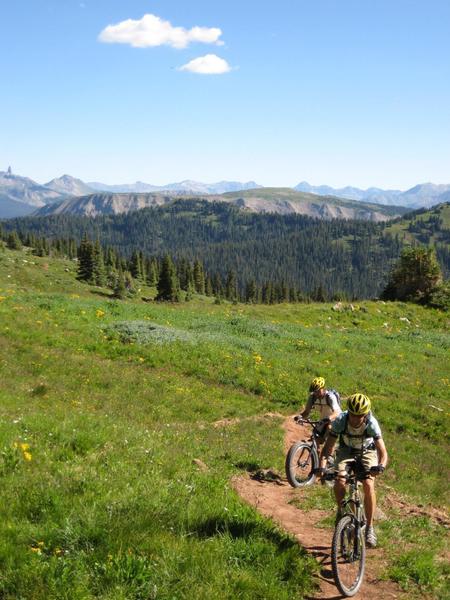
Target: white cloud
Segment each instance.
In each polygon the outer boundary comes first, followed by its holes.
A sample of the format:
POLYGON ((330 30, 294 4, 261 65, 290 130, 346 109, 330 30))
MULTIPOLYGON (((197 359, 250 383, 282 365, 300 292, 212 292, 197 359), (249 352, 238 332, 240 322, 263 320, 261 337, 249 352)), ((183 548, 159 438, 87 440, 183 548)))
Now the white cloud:
POLYGON ((173 27, 169 21, 166 21, 155 15, 151 14, 146 14, 139 20, 128 19, 117 24, 113 25, 109 25, 99 33, 99 40, 106 43, 119 43, 128 44, 134 47, 144 48, 164 45, 168 45, 178 49, 187 47, 190 43, 195 42, 207 43, 219 45, 223 45, 223 42, 219 39, 222 34, 222 30, 218 28, 194 27, 188 30, 182 27, 173 27))
POLYGON ((192 60, 178 69, 182 71, 187 71, 199 74, 221 74, 229 72, 231 68, 227 61, 214 54, 209 54, 192 60))

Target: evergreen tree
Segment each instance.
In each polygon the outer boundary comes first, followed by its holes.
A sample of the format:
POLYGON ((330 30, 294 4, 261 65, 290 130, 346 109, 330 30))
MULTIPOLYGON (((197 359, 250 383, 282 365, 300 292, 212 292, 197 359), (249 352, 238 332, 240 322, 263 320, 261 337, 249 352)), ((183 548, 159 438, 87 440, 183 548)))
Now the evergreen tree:
POLYGON ((146 281, 148 286, 152 287, 156 285, 158 280, 157 269, 157 263, 155 259, 152 259, 146 262, 146 281))
POLYGON ((7 243, 7 247, 12 250, 21 250, 22 248, 22 243, 16 231, 14 230, 8 234, 6 242, 7 243))
POLYGON ((253 279, 248 282, 247 282, 245 294, 245 299, 247 303, 256 303, 257 301, 257 289, 256 284, 254 279, 253 279))
POLYGON ((225 295, 227 300, 234 301, 238 300, 237 281, 236 274, 234 270, 228 270, 225 288, 225 295))
POLYGON ((174 265, 170 256, 166 255, 162 262, 161 269, 157 286, 157 292, 156 300, 165 301, 179 301, 179 286, 174 265))
POLYGON ((213 277, 212 280, 212 286, 213 294, 218 297, 221 297, 223 294, 223 287, 221 279, 219 273, 216 272, 213 277))
POLYGON ((142 257, 139 251, 135 250, 132 254, 129 267, 130 272, 133 278, 141 280, 143 279, 143 272, 142 257))
POLYGON ((205 279, 203 265, 197 258, 194 262, 193 274, 195 291, 199 294, 205 295, 205 279))
POLYGON ((314 289, 311 295, 312 300, 316 302, 326 302, 326 297, 324 289, 321 283, 319 286, 314 289))
POLYGON ((424 303, 428 302, 433 291, 442 282, 442 273, 436 258, 435 249, 418 246, 404 249, 390 276, 388 283, 382 295, 383 298, 389 300, 403 300, 424 303))
POLYGON ((32 254, 36 256, 43 257, 44 255, 44 250, 42 242, 42 240, 37 238, 33 245, 33 249, 32 254))
POLYGON ((124 273, 125 287, 128 295, 132 295, 131 296, 136 294, 136 289, 134 283, 134 281, 132 275, 129 271, 125 271, 124 273))
POLYGON ((126 292, 127 292, 125 283, 125 279, 123 271, 120 267, 118 273, 117 279, 114 288, 114 297, 118 299, 124 299, 126 296, 126 292))
POLYGON ((212 296, 213 294, 213 288, 211 278, 209 275, 206 277, 205 286, 205 294, 208 296, 212 296))
POLYGON ((106 285, 106 277, 103 253, 99 240, 97 240, 94 247, 93 258, 93 266, 92 279, 94 284, 101 287, 106 285))
POLYGON ((78 250, 78 262, 79 260, 77 278, 82 281, 93 282, 94 266, 94 246, 90 240, 84 235, 78 250))

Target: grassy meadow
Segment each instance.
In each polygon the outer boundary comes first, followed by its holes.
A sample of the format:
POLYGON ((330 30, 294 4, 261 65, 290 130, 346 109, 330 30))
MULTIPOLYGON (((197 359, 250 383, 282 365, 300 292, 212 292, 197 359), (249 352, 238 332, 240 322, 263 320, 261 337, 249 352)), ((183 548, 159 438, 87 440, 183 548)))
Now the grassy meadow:
MULTIPOLYGON (((135 300, 115 301, 108 292, 76 281, 76 262, 36 257, 23 251, 0 250, 0 599, 221 599, 225 598, 300 599, 312 591, 315 562, 300 550, 294 540, 240 501, 228 482, 233 475, 246 470, 271 467, 282 471, 284 462, 281 418, 263 416, 270 412, 293 414, 302 406, 310 379, 319 373, 344 396, 359 390, 370 395, 390 453, 390 464, 378 486, 383 509, 389 519, 380 523, 380 543, 385 549, 387 567, 383 576, 398 581, 411 597, 444 597, 449 591, 445 586, 446 530, 429 516, 406 516, 388 502, 390 492, 422 507, 448 508, 448 436, 450 407, 449 314, 404 303, 363 302, 336 312, 330 304, 258 306, 219 304, 203 297, 177 306, 141 301, 153 291, 143 287, 135 300), (215 424, 229 418, 227 427, 215 424)), ((310 505, 333 507, 325 489, 310 489, 310 505)))

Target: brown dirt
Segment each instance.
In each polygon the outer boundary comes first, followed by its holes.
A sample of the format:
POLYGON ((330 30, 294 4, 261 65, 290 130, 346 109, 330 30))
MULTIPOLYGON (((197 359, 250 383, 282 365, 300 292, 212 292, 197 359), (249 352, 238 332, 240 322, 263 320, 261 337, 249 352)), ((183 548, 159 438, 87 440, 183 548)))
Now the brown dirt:
MULTIPOLYGON (((335 586, 331 570, 330 551, 332 535, 331 529, 320 528, 316 525, 330 513, 322 510, 310 510, 304 511, 298 508, 301 503, 302 494, 307 494, 308 490, 294 489, 283 479, 282 483, 271 481, 258 481, 247 475, 235 477, 232 482, 233 487, 244 500, 255 507, 263 515, 270 518, 297 539, 300 545, 315 557, 321 567, 316 580, 319 590, 312 598, 326 600, 342 598, 335 586), (290 504, 294 499, 296 506, 290 504)), ((379 576, 384 570, 386 565, 383 548, 369 550, 364 581, 360 592, 354 597, 362 600, 408 598, 394 582, 380 580, 379 576)), ((308 432, 299 426, 290 417, 284 421, 286 453, 293 442, 309 437, 308 432)))

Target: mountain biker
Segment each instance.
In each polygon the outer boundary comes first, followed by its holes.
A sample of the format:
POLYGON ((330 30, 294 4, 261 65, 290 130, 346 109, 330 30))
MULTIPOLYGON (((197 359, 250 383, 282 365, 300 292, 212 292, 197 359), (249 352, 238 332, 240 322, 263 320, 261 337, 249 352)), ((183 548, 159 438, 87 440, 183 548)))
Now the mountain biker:
MULTIPOLYGON (((337 505, 340 507, 345 495, 345 469, 346 463, 359 457, 368 476, 362 480, 364 495, 364 500, 366 519, 366 542, 368 547, 376 548, 377 540, 373 525, 373 521, 376 505, 376 496, 374 482, 374 476, 383 472, 387 464, 388 456, 379 424, 371 412, 371 400, 363 394, 357 393, 350 396, 347 400, 347 410, 340 414, 332 424, 329 436, 321 453, 320 460, 320 474, 324 474, 327 457, 331 455, 338 438, 339 442, 335 463, 338 473, 334 488, 337 505)), ((337 520, 340 516, 340 508, 338 508, 337 520)))
POLYGON ((299 416, 295 417, 296 421, 302 418, 307 418, 314 407, 318 408, 322 422, 322 426, 318 428, 325 440, 331 426, 330 423, 342 412, 339 402, 339 397, 336 391, 326 389, 325 384, 325 379, 322 377, 315 377, 312 381, 309 387, 309 396, 305 407, 299 416))

